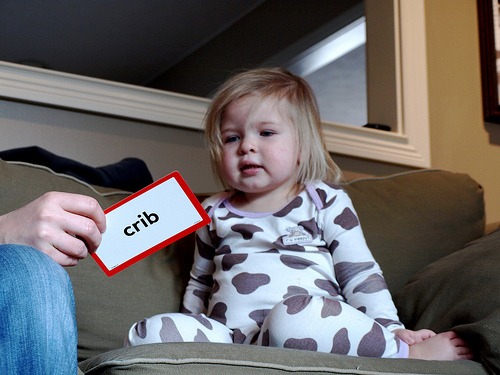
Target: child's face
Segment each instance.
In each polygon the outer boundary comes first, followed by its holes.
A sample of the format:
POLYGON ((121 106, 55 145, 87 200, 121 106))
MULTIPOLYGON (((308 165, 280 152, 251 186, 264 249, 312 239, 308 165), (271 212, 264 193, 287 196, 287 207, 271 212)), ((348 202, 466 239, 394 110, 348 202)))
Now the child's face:
POLYGON ((296 185, 298 168, 299 152, 294 127, 290 120, 283 116, 279 110, 277 100, 269 99, 259 101, 258 97, 251 95, 242 98, 228 107, 225 113, 221 126, 221 131, 223 144, 222 155, 222 174, 229 185, 246 194, 257 194, 261 195, 271 193, 275 196, 286 197, 296 185))

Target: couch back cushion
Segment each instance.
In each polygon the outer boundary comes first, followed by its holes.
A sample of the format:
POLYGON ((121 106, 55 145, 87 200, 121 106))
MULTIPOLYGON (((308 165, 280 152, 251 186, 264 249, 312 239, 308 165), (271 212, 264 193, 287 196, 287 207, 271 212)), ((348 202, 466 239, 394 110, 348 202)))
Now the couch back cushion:
POLYGON ((385 177, 356 180, 344 185, 352 200, 359 217, 368 245, 383 271, 390 290, 394 292, 400 289, 412 275, 423 267, 442 257, 460 249, 467 243, 483 235, 485 228, 485 213, 482 187, 467 175, 435 170, 422 170, 385 177))
POLYGON ((500 242, 500 229, 467 244, 464 248, 434 262, 416 273, 403 288, 394 294, 394 300, 399 312, 400 320, 410 329, 428 328, 437 332, 454 331, 464 338, 475 351, 475 359, 483 361, 492 374, 500 374, 500 292, 500 242))
MULTIPOLYGON (((425 170, 381 178, 359 180, 343 185, 350 195, 359 216, 368 244, 382 268, 391 291, 396 291, 417 271, 435 260, 462 248, 466 243, 479 237, 484 233, 484 212, 483 191, 477 183, 466 175, 447 172, 425 170)), ((178 311, 183 290, 189 276, 194 244, 194 235, 190 235, 159 251, 112 277, 108 278, 90 257, 80 262, 78 266, 66 269, 73 282, 79 338, 78 347, 79 360, 110 350, 122 347, 124 337, 133 323, 146 317, 165 312, 178 311)), ((0 215, 20 207, 48 191, 65 191, 93 196, 106 208, 126 197, 129 193, 94 187, 67 176, 56 174, 47 168, 26 164, 8 163, 0 160, 0 215)), ((206 197, 199 194, 200 201, 206 197)))

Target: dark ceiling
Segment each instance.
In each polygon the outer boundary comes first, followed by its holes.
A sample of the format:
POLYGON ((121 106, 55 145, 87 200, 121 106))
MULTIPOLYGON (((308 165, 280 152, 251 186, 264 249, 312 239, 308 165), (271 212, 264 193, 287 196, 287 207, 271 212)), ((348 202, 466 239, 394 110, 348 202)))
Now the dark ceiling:
POLYGON ((1 0, 0 5, 0 60, 36 66, 75 74, 203 96, 208 96, 227 75, 238 69, 258 66, 312 33, 363 0, 124 0, 55 1, 51 0, 1 0))

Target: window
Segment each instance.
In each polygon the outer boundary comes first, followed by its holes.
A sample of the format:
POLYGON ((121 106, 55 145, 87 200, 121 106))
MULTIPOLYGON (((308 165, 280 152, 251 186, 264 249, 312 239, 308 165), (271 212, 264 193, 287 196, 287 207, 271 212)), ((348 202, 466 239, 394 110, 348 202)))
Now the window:
POLYGON ((306 79, 313 89, 317 97, 321 115, 323 120, 333 122, 358 126, 367 125, 366 49, 366 26, 365 17, 363 16, 329 36, 300 54, 285 65, 288 70, 306 79))

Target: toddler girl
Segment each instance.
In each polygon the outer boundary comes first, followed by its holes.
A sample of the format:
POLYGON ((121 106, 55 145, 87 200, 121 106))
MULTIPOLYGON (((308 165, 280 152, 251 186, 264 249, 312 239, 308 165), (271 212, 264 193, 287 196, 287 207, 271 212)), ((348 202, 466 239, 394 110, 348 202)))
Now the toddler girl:
POLYGON ((163 342, 198 341, 250 344, 301 349, 340 354, 375 357, 442 359, 472 358, 465 342, 452 332, 437 335, 428 330, 412 331, 403 328, 380 269, 366 244, 357 215, 346 192, 339 186, 340 172, 327 151, 322 138, 322 128, 314 95, 305 81, 281 69, 258 69, 236 75, 221 87, 212 102, 206 116, 206 136, 215 172, 227 190, 206 200, 203 204, 213 222, 198 231, 194 262, 184 299, 182 313, 161 314, 137 323, 129 331, 127 345, 163 342))

